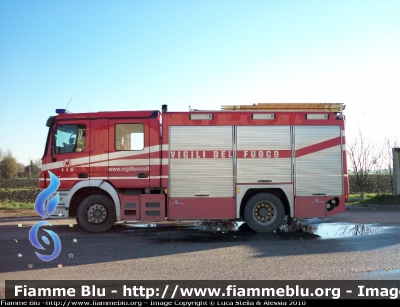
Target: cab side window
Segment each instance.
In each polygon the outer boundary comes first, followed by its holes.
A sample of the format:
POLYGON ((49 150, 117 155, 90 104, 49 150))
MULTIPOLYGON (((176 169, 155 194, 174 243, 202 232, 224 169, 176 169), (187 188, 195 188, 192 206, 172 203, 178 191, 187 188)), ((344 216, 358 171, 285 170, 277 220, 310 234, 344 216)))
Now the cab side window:
POLYGON ((144 124, 134 124, 116 124, 115 129, 115 149, 119 151, 128 150, 144 150, 144 124))
POLYGON ((53 135, 52 140, 52 154, 68 153, 77 152, 81 152, 85 150, 86 138, 86 129, 85 125, 58 125, 53 135))

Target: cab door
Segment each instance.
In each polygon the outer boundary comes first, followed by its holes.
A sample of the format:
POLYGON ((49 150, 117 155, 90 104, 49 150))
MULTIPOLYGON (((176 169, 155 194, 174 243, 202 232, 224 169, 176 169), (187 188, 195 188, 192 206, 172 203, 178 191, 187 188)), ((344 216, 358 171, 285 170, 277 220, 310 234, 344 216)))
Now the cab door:
POLYGON ((90 152, 90 179, 93 180, 102 180, 100 181, 108 180, 108 175, 109 159, 108 146, 109 140, 108 125, 109 119, 92 119, 91 124, 90 145, 91 143, 90 152))
POLYGON ((116 188, 139 189, 149 188, 150 178, 150 158, 149 119, 113 119, 109 121, 109 180, 116 188))
POLYGON ((83 180, 88 180, 89 174, 89 156, 90 140, 89 136, 90 128, 90 120, 74 120, 72 121, 64 121, 57 123, 53 126, 50 146, 51 156, 51 163, 48 163, 46 169, 50 171, 60 179, 60 185, 59 190, 70 190, 74 185, 83 180))

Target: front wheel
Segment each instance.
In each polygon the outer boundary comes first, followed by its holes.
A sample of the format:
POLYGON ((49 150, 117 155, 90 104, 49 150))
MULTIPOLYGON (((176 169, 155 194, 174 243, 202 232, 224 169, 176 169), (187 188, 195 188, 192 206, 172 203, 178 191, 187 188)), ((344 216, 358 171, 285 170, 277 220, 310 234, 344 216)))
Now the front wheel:
POLYGON ((251 229, 257 232, 272 232, 279 228, 283 224, 285 215, 285 210, 282 202, 279 198, 274 195, 267 193, 259 193, 250 198, 245 207, 244 214, 245 221, 251 229))
POLYGON ((87 231, 95 233, 104 232, 110 229, 115 222, 116 218, 115 209, 114 205, 111 199, 104 195, 99 194, 95 194, 86 197, 79 205, 77 209, 77 213, 76 218, 78 225, 87 231))

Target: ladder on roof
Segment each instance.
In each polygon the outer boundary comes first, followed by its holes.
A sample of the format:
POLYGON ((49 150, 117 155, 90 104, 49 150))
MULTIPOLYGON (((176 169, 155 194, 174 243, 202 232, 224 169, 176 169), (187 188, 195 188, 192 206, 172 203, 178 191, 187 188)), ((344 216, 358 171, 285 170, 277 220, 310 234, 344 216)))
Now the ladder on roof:
POLYGON ((321 111, 326 111, 341 112, 345 109, 345 105, 342 103, 258 103, 260 104, 246 105, 222 105, 221 108, 223 110, 300 110, 321 111))

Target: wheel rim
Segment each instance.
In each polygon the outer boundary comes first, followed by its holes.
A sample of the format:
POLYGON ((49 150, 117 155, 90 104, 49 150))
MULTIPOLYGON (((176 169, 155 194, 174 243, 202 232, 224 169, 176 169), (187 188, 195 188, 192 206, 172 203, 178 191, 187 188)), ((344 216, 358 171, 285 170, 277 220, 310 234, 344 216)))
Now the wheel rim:
POLYGON ((105 206, 101 204, 94 204, 90 206, 87 211, 87 219, 93 224, 99 224, 103 222, 104 222, 107 217, 107 211, 105 206))
POLYGON ((254 217, 255 215, 257 221, 261 223, 268 223, 274 220, 275 218, 275 208, 273 204, 268 202, 262 202, 258 204, 257 204, 254 209, 254 217))

